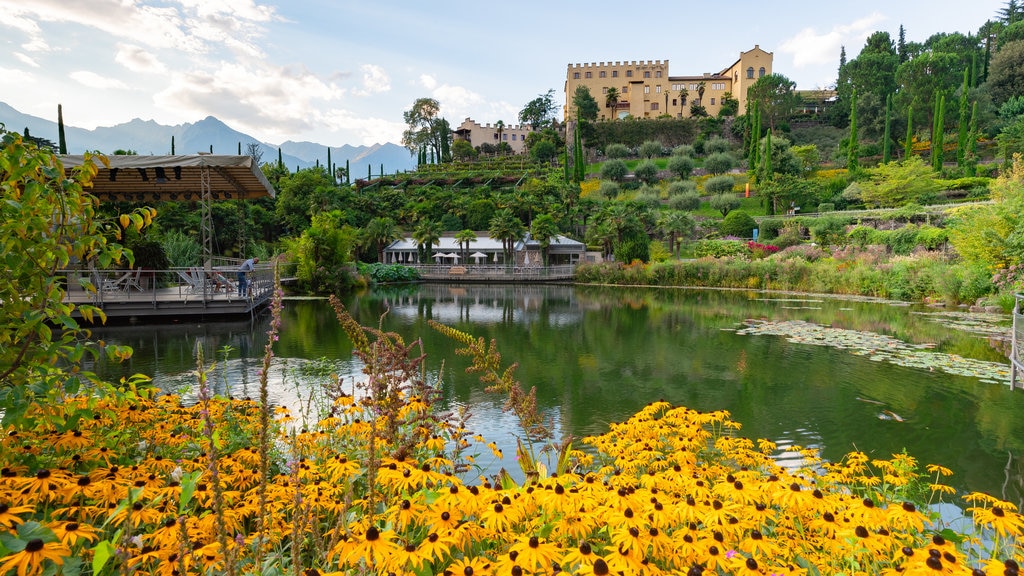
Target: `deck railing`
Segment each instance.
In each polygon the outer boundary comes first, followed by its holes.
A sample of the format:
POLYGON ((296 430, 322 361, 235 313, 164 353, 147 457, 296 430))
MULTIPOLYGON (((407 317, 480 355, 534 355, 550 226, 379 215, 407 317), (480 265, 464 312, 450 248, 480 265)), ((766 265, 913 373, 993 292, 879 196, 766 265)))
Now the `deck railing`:
POLYGON ((248 300, 253 303, 262 303, 272 295, 274 287, 274 271, 271 265, 257 265, 254 271, 247 274, 248 281, 245 294, 239 295, 237 273, 238 263, 220 264, 208 268, 196 267, 175 268, 159 270, 151 269, 90 269, 63 270, 58 272, 66 291, 67 300, 77 303, 87 303, 101 306, 106 303, 121 302, 150 302, 154 304, 171 300, 186 302, 233 301, 248 300))
POLYGON ((532 266, 478 265, 442 264, 431 264, 415 265, 407 265, 419 271, 421 278, 431 280, 460 281, 458 280, 511 282, 526 281, 568 280, 573 277, 576 265, 532 266))
POLYGON ((1011 345, 1011 350, 1009 359, 1011 363, 1011 380, 1010 384, 1011 388, 1024 388, 1024 384, 1018 384, 1018 380, 1024 367, 1024 350, 1020 349, 1024 338, 1024 307, 1021 306, 1024 301, 1024 294, 1015 294, 1015 295, 1015 304, 1013 312, 1013 321, 1011 345))

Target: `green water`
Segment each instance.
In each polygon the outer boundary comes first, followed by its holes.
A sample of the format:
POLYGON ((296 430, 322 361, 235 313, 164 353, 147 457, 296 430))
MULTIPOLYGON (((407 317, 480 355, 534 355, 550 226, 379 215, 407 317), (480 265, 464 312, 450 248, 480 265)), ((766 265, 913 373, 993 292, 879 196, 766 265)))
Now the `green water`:
MULTIPOLYGON (((430 372, 436 375, 445 359, 442 384, 447 407, 468 407, 475 431, 500 444, 510 455, 517 430, 515 419, 500 410, 504 399, 487 393, 473 375, 464 374, 465 360, 454 355, 455 344, 426 326, 429 318, 496 341, 506 362, 519 361, 518 376, 525 386, 536 386, 539 407, 560 434, 586 435, 604 432, 609 422, 624 420, 648 402, 661 399, 701 410, 728 409, 747 437, 772 439, 780 446, 816 447, 833 460, 854 449, 882 459, 905 450, 923 463, 941 464, 957 472, 948 482, 962 491, 984 491, 1020 504, 1023 498, 1024 392, 990 380, 991 375, 961 376, 938 369, 901 366, 847 349, 787 341, 787 337, 737 334, 747 320, 798 320, 813 325, 882 334, 909 344, 929 344, 927 352, 1007 365, 1005 343, 961 328, 962 319, 938 314, 939 310, 882 303, 738 291, 530 286, 430 285, 390 288, 348 298, 344 304, 362 324, 377 326, 385 309, 383 326, 411 340, 422 337, 430 372)), ((211 379, 230 394, 255 396, 269 319, 254 322, 195 324, 110 328, 97 331, 97 337, 135 347, 135 356, 127 368, 99 367, 113 377, 123 371, 151 374, 160 386, 188 393, 194 382, 196 342, 201 342, 206 360, 220 359, 211 379)), ((298 411, 309 388, 296 369, 312 360, 328 358, 332 369, 356 379, 360 367, 328 304, 322 300, 287 300, 271 378, 273 399, 298 411)), ((481 462, 492 471, 501 463, 481 462)))

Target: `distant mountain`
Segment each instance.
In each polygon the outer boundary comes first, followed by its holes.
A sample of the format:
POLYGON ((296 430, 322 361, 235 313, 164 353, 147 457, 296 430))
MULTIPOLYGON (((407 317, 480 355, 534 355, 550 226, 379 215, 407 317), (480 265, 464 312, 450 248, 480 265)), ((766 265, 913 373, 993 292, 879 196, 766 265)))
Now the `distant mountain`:
MULTIPOLYGON (((132 150, 141 155, 169 155, 173 136, 177 155, 211 151, 220 154, 236 154, 240 145, 243 155, 249 143, 259 143, 263 151, 262 162, 276 161, 278 146, 258 141, 254 138, 232 128, 212 115, 198 122, 172 126, 161 125, 151 120, 134 119, 126 123, 90 130, 64 125, 69 154, 81 154, 87 151, 98 151, 110 154, 117 150, 132 150)), ((331 148, 331 160, 337 167, 343 167, 348 159, 353 179, 365 177, 370 169, 375 177, 380 173, 382 163, 386 174, 415 169, 415 159, 405 147, 391 143, 369 146, 352 146, 347 144, 331 148)), ((58 127, 55 121, 25 114, 0 101, 0 122, 8 130, 23 133, 27 127, 31 135, 57 142, 58 127)), ((319 143, 288 141, 280 145, 282 161, 291 170, 327 163, 327 146, 319 143)))

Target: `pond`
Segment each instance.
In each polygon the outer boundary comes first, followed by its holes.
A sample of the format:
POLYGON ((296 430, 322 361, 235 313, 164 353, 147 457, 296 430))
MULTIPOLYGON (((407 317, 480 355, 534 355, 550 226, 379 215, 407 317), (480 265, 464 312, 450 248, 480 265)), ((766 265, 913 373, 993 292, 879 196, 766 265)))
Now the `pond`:
MULTIPOLYGON (((1009 317, 980 315, 889 302, 745 291, 612 288, 542 285, 461 285, 425 284, 380 289, 344 299, 345 305, 359 322, 400 333, 409 341, 421 337, 432 377, 441 371, 445 406, 469 409, 471 427, 512 455, 518 427, 514 418, 502 411, 503 398, 484 391, 476 376, 465 374, 466 360, 454 354, 456 344, 427 326, 428 318, 497 342, 506 364, 519 362, 518 377, 525 387, 536 386, 539 407, 559 435, 585 436, 604 432, 610 422, 622 421, 651 401, 662 400, 704 411, 725 409, 743 426, 740 435, 773 440, 780 447, 815 447, 830 461, 856 449, 883 460, 905 450, 923 464, 939 464, 957 472, 947 483, 962 491, 982 491, 1021 505, 1024 479, 1024 392, 1008 388, 1009 317)), ((134 347, 135 355, 126 365, 95 367, 110 379, 137 372, 151 375, 161 388, 194 394, 197 342, 201 347, 216 389, 255 398, 269 317, 249 322, 110 327, 95 330, 95 338, 134 347)), ((318 299, 287 299, 270 379, 273 401, 289 405, 296 416, 316 412, 308 403, 314 380, 327 369, 357 379, 361 368, 327 301, 318 299)), ((518 468, 511 457, 495 463, 480 456, 484 472, 518 468)))

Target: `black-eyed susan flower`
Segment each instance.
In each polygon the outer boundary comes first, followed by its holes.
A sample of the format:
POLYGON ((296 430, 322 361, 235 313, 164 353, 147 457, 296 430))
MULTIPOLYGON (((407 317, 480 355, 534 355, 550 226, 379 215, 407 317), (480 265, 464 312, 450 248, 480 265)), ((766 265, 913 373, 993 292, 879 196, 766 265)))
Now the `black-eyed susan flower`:
POLYGON ((99 537, 98 531, 92 525, 79 523, 74 521, 59 521, 48 526, 53 532, 59 541, 69 547, 73 548, 80 543, 89 543, 96 542, 99 537))
POLYGON ((517 563, 522 566, 526 570, 532 571, 537 568, 549 568, 556 560, 560 556, 560 552, 557 546, 551 542, 543 541, 536 536, 531 536, 527 538, 521 538, 512 545, 511 550, 518 553, 517 563))
POLYGON ((63 565, 65 558, 71 555, 70 549, 64 544, 60 542, 46 542, 39 538, 34 538, 22 543, 18 541, 19 545, 23 544, 23 548, 19 550, 12 550, 12 553, 5 557, 0 564, 0 574, 6 574, 13 570, 17 570, 17 576, 35 576, 43 573, 44 569, 53 564, 63 565))

